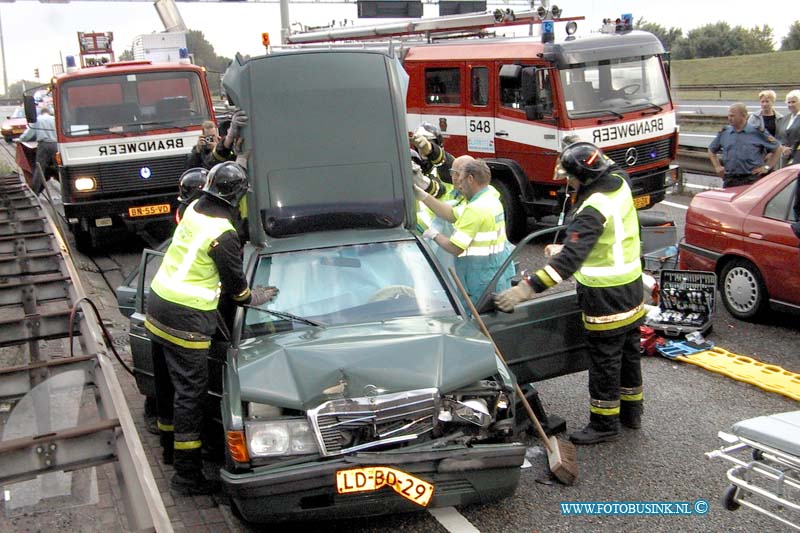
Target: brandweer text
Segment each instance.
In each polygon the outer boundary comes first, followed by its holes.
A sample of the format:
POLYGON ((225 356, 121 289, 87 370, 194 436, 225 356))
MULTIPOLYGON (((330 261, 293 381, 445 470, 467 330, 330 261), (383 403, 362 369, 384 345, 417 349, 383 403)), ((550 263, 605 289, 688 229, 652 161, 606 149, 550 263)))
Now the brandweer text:
POLYGON ((132 153, 158 151, 180 148, 184 148, 184 141, 181 137, 177 139, 173 139, 146 141, 99 146, 98 151, 100 156, 114 155, 132 153))
POLYGON ((662 117, 650 120, 627 124, 623 124, 601 128, 593 130, 593 142, 595 143, 620 140, 639 135, 663 131, 664 125, 662 117))

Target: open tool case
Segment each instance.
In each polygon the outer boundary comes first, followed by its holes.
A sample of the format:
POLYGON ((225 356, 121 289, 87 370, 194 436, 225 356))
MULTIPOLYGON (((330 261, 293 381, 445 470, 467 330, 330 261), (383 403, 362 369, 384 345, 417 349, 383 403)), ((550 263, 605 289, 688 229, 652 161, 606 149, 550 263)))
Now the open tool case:
POLYGON ((659 308, 658 313, 649 313, 644 323, 662 334, 669 337, 678 337, 697 331, 704 333, 710 329, 715 306, 716 294, 716 274, 712 272, 672 270, 661 270, 660 275, 659 298, 659 308))

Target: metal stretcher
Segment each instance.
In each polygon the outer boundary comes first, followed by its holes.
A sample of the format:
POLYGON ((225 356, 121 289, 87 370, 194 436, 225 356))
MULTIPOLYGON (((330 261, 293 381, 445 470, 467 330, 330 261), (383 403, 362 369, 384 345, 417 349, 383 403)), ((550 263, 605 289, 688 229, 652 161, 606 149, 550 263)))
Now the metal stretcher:
POLYGON ((737 465, 727 471, 727 477, 731 484, 724 492, 722 502, 726 509, 733 511, 744 505, 795 529, 800 531, 800 461, 800 410, 744 420, 733 425, 730 432, 719 432, 719 437, 730 445, 704 454, 709 458, 720 457, 737 465), (748 453, 752 460, 742 460, 748 453))

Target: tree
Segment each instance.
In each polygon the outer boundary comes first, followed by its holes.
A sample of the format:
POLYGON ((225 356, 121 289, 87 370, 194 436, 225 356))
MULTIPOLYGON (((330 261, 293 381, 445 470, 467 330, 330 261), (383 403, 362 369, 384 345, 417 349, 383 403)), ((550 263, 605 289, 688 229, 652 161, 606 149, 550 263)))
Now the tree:
POLYGON ((205 38, 203 32, 195 30, 189 30, 186 35, 187 41, 187 47, 189 51, 194 57, 194 63, 198 65, 203 66, 207 69, 208 81, 212 94, 219 95, 221 87, 221 78, 231 61, 231 59, 216 54, 213 47, 205 38))
POLYGON ((130 61, 134 60, 134 56, 133 51, 132 49, 126 49, 117 57, 117 61, 130 61))
POLYGON ((31 88, 44 86, 41 81, 21 80, 8 85, 7 97, 10 98, 22 99, 23 95, 23 87, 26 89, 31 89, 31 88))
POLYGON ((800 50, 800 21, 795 21, 790 27, 788 34, 782 39, 780 51, 784 51, 795 50, 800 50))
POLYGON ((681 42, 679 49, 680 54, 674 54, 676 59, 689 59, 765 53, 773 51, 773 33, 771 28, 766 25, 748 30, 740 26, 732 28, 725 21, 712 24, 708 24, 690 31, 687 36, 685 42, 681 42))
POLYGON ((659 24, 646 21, 644 18, 640 18, 635 24, 635 28, 641 30, 654 34, 661 42, 665 50, 672 51, 677 43, 683 38, 683 33, 681 29, 673 27, 668 30, 659 24))

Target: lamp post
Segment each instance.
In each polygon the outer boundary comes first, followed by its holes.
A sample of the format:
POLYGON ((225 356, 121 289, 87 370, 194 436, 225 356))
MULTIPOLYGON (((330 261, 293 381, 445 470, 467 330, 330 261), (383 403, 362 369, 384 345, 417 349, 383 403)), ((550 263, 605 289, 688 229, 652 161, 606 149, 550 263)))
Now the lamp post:
POLYGON ((8 95, 7 70, 6 66, 5 53, 5 49, 3 41, 2 25, 2 21, 0 18, 0 57, 2 58, 3 70, 3 95, 7 97, 8 95))

